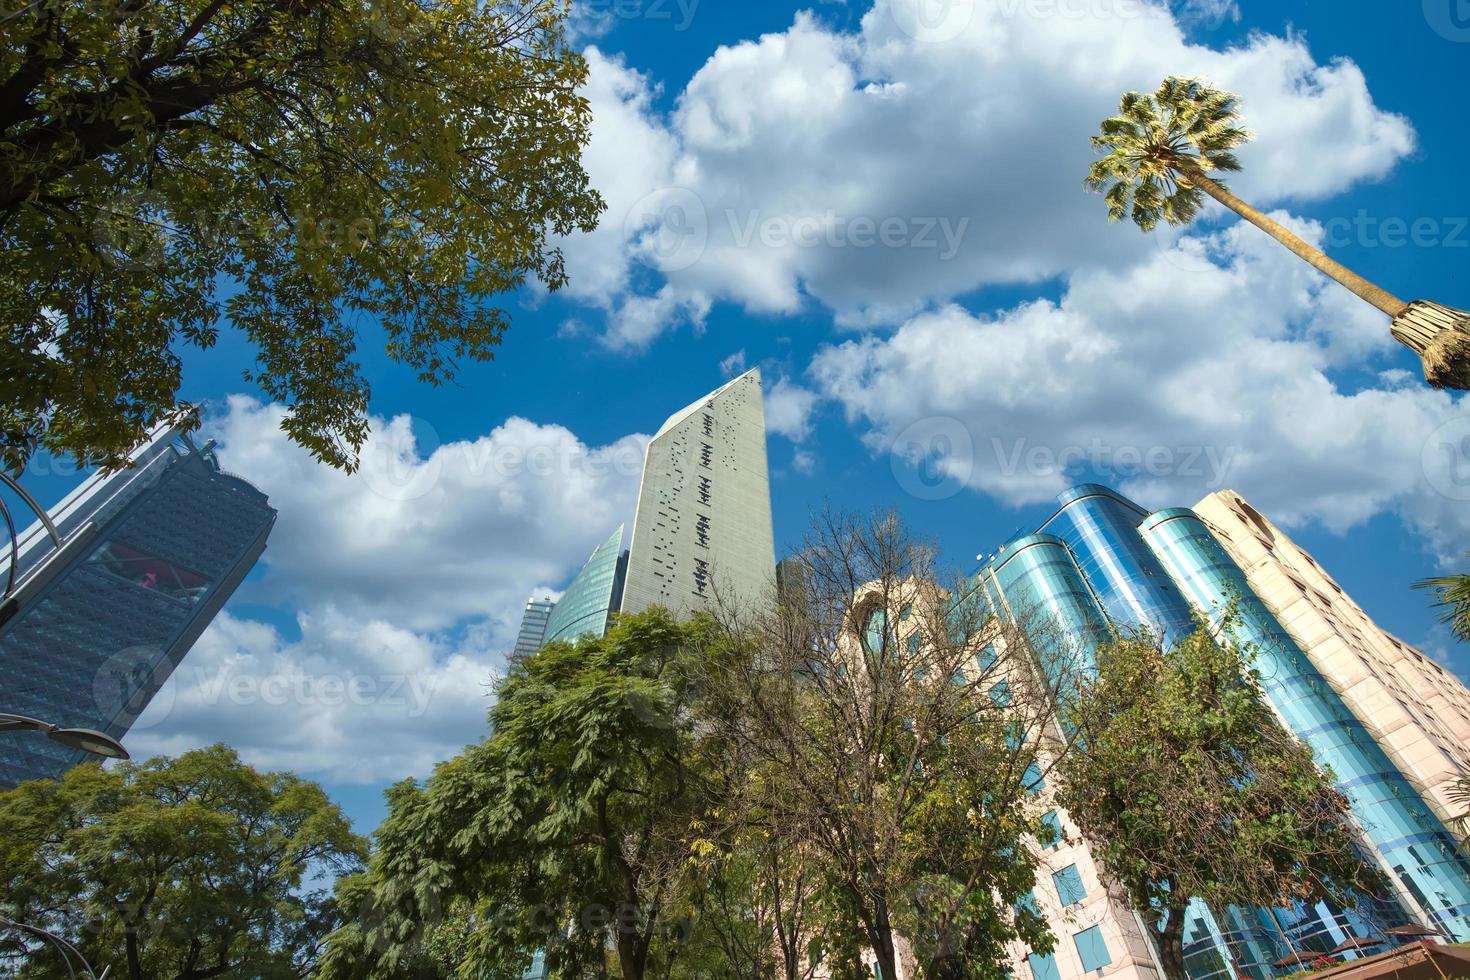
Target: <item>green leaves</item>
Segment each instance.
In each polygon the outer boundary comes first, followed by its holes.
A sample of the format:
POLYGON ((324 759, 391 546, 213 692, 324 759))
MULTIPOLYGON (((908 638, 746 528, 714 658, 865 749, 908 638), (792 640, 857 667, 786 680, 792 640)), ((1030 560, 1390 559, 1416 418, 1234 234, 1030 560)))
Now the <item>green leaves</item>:
POLYGON ((1440 621, 1448 626, 1459 640, 1470 643, 1470 575, 1457 575, 1427 578, 1413 584, 1415 588, 1429 590, 1436 593, 1435 607, 1440 610, 1440 621))
POLYGON ((1234 95, 1207 86, 1196 80, 1170 77, 1152 95, 1130 92, 1121 97, 1118 115, 1105 120, 1091 144, 1107 153, 1091 165, 1084 186, 1104 193, 1110 220, 1130 218, 1144 231, 1152 231, 1161 220, 1176 226, 1189 225, 1203 204, 1203 194, 1190 177, 1215 171, 1235 172, 1241 168, 1231 150, 1249 140, 1249 134, 1236 124, 1238 104, 1234 95))
POLYGON ((502 298, 534 278, 553 290, 566 282, 565 268, 553 237, 593 228, 603 207, 579 161, 591 120, 578 88, 586 65, 566 44, 563 6, 543 0, 402 0, 214 3, 209 0, 48 0, 4 18, 0 70, 6 96, 0 127, 0 239, 7 257, 0 288, 0 456, 14 469, 41 446, 91 462, 116 462, 158 420, 188 419, 193 408, 177 403, 182 350, 213 346, 220 324, 242 331, 258 358, 246 377, 291 408, 285 429, 319 459, 350 469, 365 436, 369 390, 357 365, 358 345, 369 337, 429 385, 452 381, 466 362, 489 360, 510 322, 502 298))
MULTIPOLYGON (((306 890, 313 877, 354 870, 366 855, 366 842, 352 834, 345 818, 318 787, 288 774, 264 774, 240 763, 231 749, 216 746, 177 757, 108 767, 87 764, 70 770, 61 780, 30 782, 0 795, 0 906, 7 917, 48 928, 78 944, 97 969, 110 964, 114 975, 202 978, 208 969, 252 976, 294 975, 314 963, 321 939, 338 923, 334 904, 324 895, 306 890)), ((47 964, 44 950, 34 959, 47 964)))
MULTIPOLYGON (((1115 641, 1098 650, 1098 675, 1066 713, 1081 733, 1080 745, 1064 761, 1058 798, 1092 844, 1107 872, 1127 891, 1135 907, 1167 910, 1175 926, 1189 897, 1199 898, 1216 908, 1231 905, 1279 905, 1294 899, 1332 898, 1351 905, 1354 893, 1376 893, 1384 882, 1357 852, 1347 801, 1314 762, 1309 749, 1281 726, 1263 695, 1248 652, 1216 639, 1230 634, 1229 625, 1214 629, 1202 621, 1194 632, 1167 651, 1147 634, 1115 641)), ((1177 946, 1178 935, 1162 937, 1177 946)))

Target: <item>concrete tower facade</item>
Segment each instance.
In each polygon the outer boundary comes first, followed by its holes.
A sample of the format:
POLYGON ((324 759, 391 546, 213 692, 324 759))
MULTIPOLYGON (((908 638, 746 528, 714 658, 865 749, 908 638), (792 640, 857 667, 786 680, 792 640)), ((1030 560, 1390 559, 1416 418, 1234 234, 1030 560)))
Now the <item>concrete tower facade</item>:
POLYGON ((720 604, 747 605, 760 601, 773 584, 775 562, 760 369, 753 369, 684 408, 667 420, 649 444, 640 488, 621 611, 636 612, 658 605, 682 616, 720 604))

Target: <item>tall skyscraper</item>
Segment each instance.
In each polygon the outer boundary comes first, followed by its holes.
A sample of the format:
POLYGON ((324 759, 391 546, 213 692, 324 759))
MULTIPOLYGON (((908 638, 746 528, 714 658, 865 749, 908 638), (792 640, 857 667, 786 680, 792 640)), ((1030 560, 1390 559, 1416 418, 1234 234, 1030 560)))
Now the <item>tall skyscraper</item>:
MULTIPOLYGON (((92 475, 49 513, 59 542, 40 521, 19 536, 15 587, 0 606, 0 711, 35 717, 65 727, 94 728, 120 740, 261 555, 276 516, 265 495, 241 479, 221 471, 210 444, 199 449, 172 429, 162 431, 132 454, 128 469, 92 475)), ((0 756, 0 785, 9 786, 28 779, 56 777, 85 757, 82 753, 45 739, 10 735, 0 756)), ((9 555, 0 560, 0 574, 8 574, 9 555)))
POLYGON ((1207 496, 1192 508, 1244 573, 1251 588, 1399 768, 1415 784, 1442 819, 1453 819, 1464 811, 1449 793, 1462 774, 1470 772, 1470 691, 1447 669, 1379 627, 1310 555, 1233 490, 1225 490, 1207 496))
POLYGON ((545 642, 545 635, 548 621, 556 603, 548 598, 537 598, 533 596, 527 600, 516 642, 512 652, 512 659, 525 658, 537 652, 545 642))
POLYGON ((618 608, 627 553, 620 550, 625 525, 620 525, 606 540, 597 547, 556 604, 548 622, 544 644, 555 641, 572 642, 584 635, 601 636, 608 629, 610 615, 618 608))
MULTIPOLYGON (((1470 863, 1456 851, 1455 841, 1420 793, 1257 594, 1244 574, 1196 512, 1180 509, 1150 513, 1108 488, 1087 484, 1062 493, 1058 511, 1035 533, 1008 542, 981 568, 977 580, 995 611, 1031 633, 1042 668, 1057 685, 1057 672, 1087 667, 1065 657, 1087 656, 1111 632, 1147 626, 1168 643, 1191 629, 1196 611, 1217 621, 1233 599, 1236 613, 1235 640, 1254 647, 1266 694, 1279 717, 1333 772, 1363 831, 1365 845, 1392 883, 1397 905, 1454 940, 1470 939, 1470 863), (1073 649, 1062 651, 1057 636, 1069 638, 1073 649)), ((1405 913, 1388 905, 1347 910, 1322 904, 1290 910, 1210 909, 1195 901, 1186 919, 1186 961, 1193 977, 1270 976, 1273 959, 1287 954, 1283 932, 1297 949, 1325 949, 1353 934, 1362 935, 1405 913)), ((1097 932, 1063 976, 1081 975, 1109 957, 1109 942, 1130 948, 1137 925, 1099 898, 1097 932)), ((1036 980, 1056 980, 1056 961, 1033 970, 1036 980)), ((1075 923, 1056 923, 1062 934, 1075 931, 1075 923)))
POLYGON ((716 602, 737 606, 759 602, 773 585, 775 563, 760 370, 754 368, 668 418, 648 446, 635 519, 622 606, 623 612, 638 612, 659 604, 680 615, 714 607, 716 602))

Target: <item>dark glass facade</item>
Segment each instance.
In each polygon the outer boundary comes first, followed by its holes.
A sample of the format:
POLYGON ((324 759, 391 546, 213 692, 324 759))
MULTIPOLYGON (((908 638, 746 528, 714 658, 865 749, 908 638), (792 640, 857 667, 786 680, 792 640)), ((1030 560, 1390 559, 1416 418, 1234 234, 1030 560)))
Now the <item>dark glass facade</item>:
MULTIPOLYGON (((17 590, 0 609, 0 673, 6 680, 0 695, 0 711, 21 714, 66 727, 93 728, 120 740, 261 555, 276 515, 264 495, 243 480, 220 471, 210 448, 176 444, 172 433, 164 433, 135 462, 135 468, 107 476, 95 476, 57 508, 63 546, 22 562, 17 590)), ((89 756, 40 736, 11 733, 0 756, 0 786, 36 778, 53 778, 89 756)), ((40 536, 34 528, 22 536, 34 543, 40 536)))

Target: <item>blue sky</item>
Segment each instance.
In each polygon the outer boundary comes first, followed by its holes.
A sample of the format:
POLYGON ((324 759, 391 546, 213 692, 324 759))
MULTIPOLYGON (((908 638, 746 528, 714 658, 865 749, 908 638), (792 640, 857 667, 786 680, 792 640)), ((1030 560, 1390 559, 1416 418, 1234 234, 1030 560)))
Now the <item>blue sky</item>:
MULTIPOLYGON (((894 507, 957 566, 1045 519, 1057 489, 1091 478, 1115 484, 1150 506, 1184 505, 1231 485, 1292 533, 1382 625, 1467 672, 1470 662, 1408 585, 1470 548, 1470 420, 1462 400, 1424 387, 1414 358, 1388 339, 1385 319, 1216 207, 1182 237, 1106 223, 1102 202, 1082 189, 1089 137, 1126 88, 1152 88, 1167 74, 1196 74, 1240 93, 1253 141, 1234 187, 1396 294, 1470 307, 1470 202, 1464 189, 1463 67, 1470 52, 1470 12, 1463 0, 1386 3, 1349 0, 856 0, 807 6, 691 0, 600 0, 577 14, 596 123, 586 165, 610 206, 599 232, 564 243, 573 284, 561 294, 510 296, 515 322, 492 364, 469 366, 454 386, 427 390, 383 357, 372 324, 360 326, 377 427, 362 474, 350 478, 315 467, 278 435, 279 412, 239 380, 249 352, 227 329, 215 350, 188 356, 184 395, 205 402, 226 466, 267 490, 282 516, 264 560, 128 740, 136 755, 228 740, 258 765, 292 768, 326 783, 365 832, 377 824, 384 784, 417 775, 483 732, 487 680, 509 646, 526 595, 561 588, 611 527, 630 518, 642 442, 669 414, 743 367, 761 366, 767 383, 773 501, 778 551, 797 543, 813 506, 894 507)), ((35 474, 37 493, 57 498, 72 480, 35 474)))

